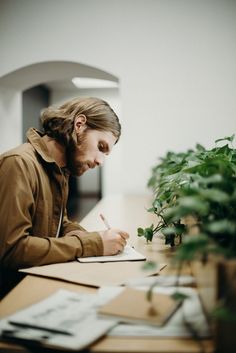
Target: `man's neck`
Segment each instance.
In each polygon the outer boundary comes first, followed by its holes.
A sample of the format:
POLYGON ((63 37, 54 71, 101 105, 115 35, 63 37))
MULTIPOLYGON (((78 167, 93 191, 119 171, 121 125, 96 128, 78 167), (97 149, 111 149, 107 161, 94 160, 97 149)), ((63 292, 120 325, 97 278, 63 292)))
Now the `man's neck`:
POLYGON ((54 158, 59 167, 65 167, 66 165, 66 158, 65 147, 54 139, 46 135, 43 136, 44 143, 45 143, 52 158, 54 158))

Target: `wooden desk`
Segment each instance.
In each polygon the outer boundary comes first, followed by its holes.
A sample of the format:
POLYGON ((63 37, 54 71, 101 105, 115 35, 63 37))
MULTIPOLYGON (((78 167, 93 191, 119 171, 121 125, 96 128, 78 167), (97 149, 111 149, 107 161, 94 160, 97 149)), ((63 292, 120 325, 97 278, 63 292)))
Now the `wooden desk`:
MULTIPOLYGON (((130 233, 131 243, 138 249, 146 253, 149 259, 153 259, 159 262, 168 262, 166 247, 158 242, 147 245, 145 239, 136 237, 138 226, 145 227, 156 221, 154 216, 147 212, 146 208, 150 207, 151 201, 147 196, 117 196, 104 199, 87 215, 81 223, 87 230, 102 229, 103 226, 99 217, 99 213, 104 213, 112 226, 126 230, 130 233)), ((123 353, 127 352, 144 353, 152 352, 169 353, 173 352, 184 353, 193 353, 202 351, 199 343, 191 339, 150 338, 128 338, 106 337, 101 339, 90 347, 89 351, 99 353, 123 353)), ((96 292, 95 288, 78 285, 61 281, 33 276, 26 276, 0 303, 0 318, 10 314, 18 310, 26 307, 46 297, 61 288, 81 292, 96 292)), ((37 352, 16 345, 0 343, 0 352, 8 353, 19 352, 37 352)), ((201 342, 204 348, 204 352, 214 352, 212 340, 202 340, 201 342)), ((172 271, 168 265, 161 273, 167 273, 172 271)))

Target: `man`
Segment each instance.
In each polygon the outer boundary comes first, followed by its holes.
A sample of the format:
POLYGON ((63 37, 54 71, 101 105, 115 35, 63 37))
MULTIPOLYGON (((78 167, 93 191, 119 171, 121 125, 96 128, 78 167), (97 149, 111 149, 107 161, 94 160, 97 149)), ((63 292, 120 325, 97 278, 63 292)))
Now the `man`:
POLYGON ((111 151, 115 143, 119 140, 121 129, 118 117, 107 103, 99 99, 93 98, 84 98, 70 100, 58 108, 48 107, 41 116, 44 133, 31 128, 27 133, 28 142, 0 156, 0 263, 2 272, 7 274, 20 268, 74 260, 78 257, 105 255, 113 255, 123 250, 129 234, 119 229, 109 229, 105 231, 88 232, 77 223, 69 221, 66 211, 66 207, 68 192, 68 178, 70 174, 80 176, 89 169, 103 164, 105 158, 111 151))

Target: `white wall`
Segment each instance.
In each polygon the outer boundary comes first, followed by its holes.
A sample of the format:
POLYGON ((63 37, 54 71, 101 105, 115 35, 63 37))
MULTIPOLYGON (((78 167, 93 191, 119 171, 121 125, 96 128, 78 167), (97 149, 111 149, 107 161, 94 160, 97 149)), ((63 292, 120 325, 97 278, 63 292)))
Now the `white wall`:
POLYGON ((21 118, 22 102, 22 98, 21 93, 13 90, 2 87, 0 87, 0 154, 14 147, 22 142, 22 127, 21 118))
MULTIPOLYGON (((43 1, 21 0, 5 0, 0 2, 0 41, 1 47, 0 76, 20 67, 41 61, 54 60, 69 60, 93 66, 111 73, 120 79, 120 90, 122 105, 123 134, 120 181, 121 191, 131 193, 146 193, 146 183, 150 173, 150 169, 158 157, 168 150, 180 150, 193 147, 198 142, 210 147, 216 138, 232 134, 236 129, 236 101, 235 97, 236 87, 236 0, 89 0, 51 0, 43 1)), ((6 133, 1 130, 1 136, 6 133)))

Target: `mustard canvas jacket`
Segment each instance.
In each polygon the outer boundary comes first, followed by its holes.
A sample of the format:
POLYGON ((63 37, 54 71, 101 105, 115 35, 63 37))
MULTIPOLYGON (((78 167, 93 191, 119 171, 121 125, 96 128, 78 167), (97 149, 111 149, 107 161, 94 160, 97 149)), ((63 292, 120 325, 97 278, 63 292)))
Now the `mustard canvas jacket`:
POLYGON ((81 257, 103 255, 103 246, 101 238, 97 232, 80 233, 85 230, 76 222, 69 221, 66 212, 66 207, 68 191, 68 177, 50 156, 40 132, 32 128, 27 133, 28 142, 0 156, 0 265, 5 268, 14 269, 38 265, 71 261, 80 255, 81 257), (59 237, 56 237, 62 206, 63 215, 59 237))

